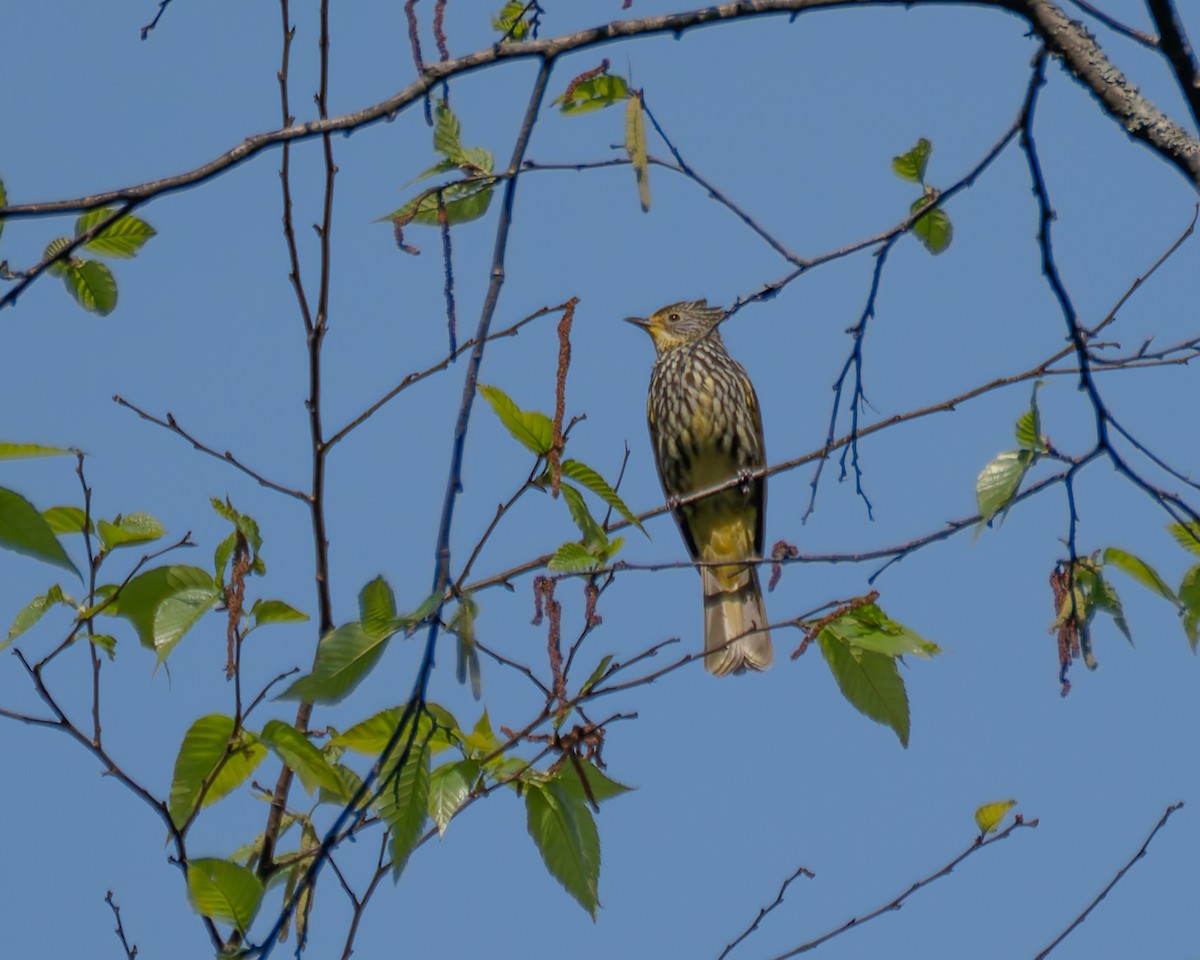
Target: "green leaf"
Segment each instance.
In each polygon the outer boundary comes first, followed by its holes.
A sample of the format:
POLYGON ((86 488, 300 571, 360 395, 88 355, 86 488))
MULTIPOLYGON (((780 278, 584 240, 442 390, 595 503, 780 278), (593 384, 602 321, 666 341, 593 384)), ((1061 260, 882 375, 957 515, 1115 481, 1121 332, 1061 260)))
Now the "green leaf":
POLYGON ((892 159, 892 169, 899 177, 912 182, 923 183, 928 160, 932 150, 932 143, 925 138, 920 138, 915 145, 907 152, 892 159))
POLYGON ((591 690, 606 674, 610 665, 614 659, 613 655, 609 654, 604 656, 585 682, 580 689, 580 696, 591 690))
POLYGON ((116 639, 110 635, 94 633, 89 636, 90 642, 96 647, 104 651, 110 661, 115 660, 116 644, 116 639))
POLYGON ((475 621, 478 611, 478 606, 471 595, 468 593, 463 595, 447 625, 447 629, 456 639, 456 679, 462 685, 470 681, 473 696, 477 701, 481 696, 481 666, 476 645, 475 621))
POLYGON ((73 506, 57 506, 42 511, 42 515, 56 535, 69 534, 79 534, 83 532, 86 524, 89 533, 93 529, 83 510, 73 506))
POLYGON ((519 41, 525 39, 529 29, 529 24, 522 18, 528 8, 528 4, 519 0, 509 0, 498 14, 492 16, 491 21, 493 29, 499 31, 506 40, 519 41))
POLYGON ((315 745, 303 734, 292 726, 277 719, 268 722, 258 736, 271 747, 287 767, 295 772, 304 788, 311 795, 319 786, 327 790, 344 802, 350 798, 343 795, 345 785, 338 773, 315 745))
POLYGON ((37 444, 19 443, 4 441, 0 441, 0 460, 23 459, 68 455, 77 452, 70 449, 37 444))
POLYGON ((650 205, 650 197, 648 179, 648 160, 642 100, 640 92, 635 92, 628 97, 626 111, 625 146, 635 173, 639 194, 639 200, 643 212, 648 212, 650 205))
MULTIPOLYGON (((931 254, 937 255, 943 253, 949 246, 953 238, 953 227, 947 213, 940 207, 935 207, 918 218, 913 224, 911 230, 931 254)), ((912 204, 910 208, 910 214, 925 205, 928 200, 936 198, 937 192, 929 190, 926 195, 912 204)))
POLYGON ((560 490, 574 521, 581 532, 584 546, 591 552, 607 544, 607 535, 590 513, 580 491, 570 484, 561 483, 560 490))
POLYGON ((303 622, 308 621, 311 617, 280 600, 269 600, 257 599, 252 605, 250 613, 256 627, 268 624, 303 622))
POLYGON ((844 642, 837 637, 836 633, 826 628, 819 633, 818 642, 823 655, 843 695, 849 703, 869 718, 892 728, 905 748, 909 744, 910 721, 907 695, 894 658, 844 642))
POLYGON ((216 802, 237 788, 251 776, 266 754, 266 748, 240 730, 235 741, 233 717, 215 714, 198 718, 184 736, 176 759, 168 804, 172 822, 180 829, 192 815, 198 802, 204 807, 216 802), (206 781, 209 785, 201 800, 201 792, 206 781))
POLYGON ((1195 554, 1200 554, 1200 524, 1194 521, 1187 524, 1171 524, 1167 529, 1181 547, 1195 554))
POLYGON ((189 861, 187 869, 188 898, 196 912, 213 920, 231 925, 243 933, 247 931, 257 912, 263 895, 263 885, 251 870, 234 862, 213 858, 202 858, 189 861))
POLYGON ((393 879, 398 878, 424 829, 427 818, 430 786, 430 754, 418 738, 413 744, 403 768, 396 772, 394 760, 381 779, 380 792, 373 805, 391 833, 389 846, 392 859, 393 879))
POLYGON ((401 721, 405 709, 402 704, 379 712, 331 738, 331 745, 348 749, 371 756, 381 755, 401 721))
POLYGON ((539 412, 522 410, 501 390, 497 387, 480 384, 478 389, 491 406, 503 424, 513 437, 534 453, 543 456, 549 453, 553 444, 553 426, 550 418, 539 412))
POLYGON ((373 636, 364 630, 360 622, 351 622, 339 627, 323 636, 319 642, 316 661, 312 672, 297 679, 276 699, 320 703, 336 703, 348 696, 378 661, 387 643, 388 636, 373 636))
POLYGON ((1181 612, 1183 620, 1184 630, 1194 654, 1200 641, 1200 563, 1188 570, 1181 581, 1178 596, 1183 608, 1181 612))
MULTIPOLYGON (((119 258, 132 258, 138 251, 156 232, 149 224, 136 217, 127 215, 118 219, 90 241, 83 245, 83 249, 95 254, 119 258)), ((78 218, 75 228, 75 237, 79 238, 114 212, 108 208, 96 208, 85 213, 78 218)))
POLYGON ((525 788, 527 828, 548 870, 594 919, 598 905, 598 884, 600 860, 599 838, 590 809, 581 792, 570 791, 557 779, 545 783, 529 782, 525 788))
POLYGON ((362 628, 369 636, 386 639, 397 631, 397 618, 394 593, 389 584, 381 575, 364 585, 359 596, 359 603, 362 628))
POLYGON ((433 144, 434 150, 457 164, 463 159, 463 150, 461 142, 461 124, 444 99, 440 99, 435 106, 435 122, 433 138, 433 144))
POLYGON ((470 758, 481 758, 496 752, 503 745, 503 741, 497 738, 491 726, 488 713, 485 709, 471 732, 464 740, 464 750, 470 758))
MULTIPOLYGON (((51 241, 46 247, 43 253, 43 261, 49 261, 71 245, 71 238, 65 237, 58 237, 51 241)), ((48 267, 49 275, 61 277, 65 275, 69 265, 81 262, 76 257, 67 256, 55 262, 48 267)))
POLYGON ((105 608, 104 613, 126 618, 135 629, 143 646, 156 651, 160 664, 191 627, 209 610, 223 598, 222 592, 210 574, 196 566, 174 565, 156 568, 139 575, 123 587, 115 602, 105 608))
MULTIPOLYGON (((375 757, 383 752, 401 721, 405 708, 403 704, 379 712, 331 738, 331 745, 375 757)), ((433 755, 447 748, 460 733, 457 722, 451 713, 436 703, 426 703, 418 724, 418 739, 429 741, 429 750, 433 755)))
POLYGON ((111 550, 117 547, 151 542, 164 536, 165 529, 157 519, 150 515, 142 513, 135 513, 115 518, 113 522, 101 520, 97 522, 97 531, 105 550, 111 550))
POLYGON ((626 520, 645 534, 646 532, 642 524, 612 487, 597 472, 587 465, 572 459, 565 459, 560 464, 562 474, 578 482, 601 498, 604 502, 616 510, 626 520))
MULTIPOLYGON (((332 765, 342 782, 341 788, 335 792, 329 791, 322 787, 318 793, 318 802, 345 806, 354 798, 362 784, 361 778, 356 771, 341 763, 333 763, 332 765)), ((359 801, 357 806, 361 807, 368 798, 364 796, 359 801)))
POLYGON ((51 526, 33 504, 14 491, 0 488, 0 546, 66 569, 81 577, 80 573, 57 539, 51 526))
POLYGON ((1025 450, 1003 452, 989 463, 978 476, 976 487, 977 503, 981 519, 980 527, 990 522, 995 516, 1006 508, 1019 489, 1020 484, 1033 459, 1032 452, 1025 450))
POLYGON ((1037 402, 1038 389, 1043 385, 1043 380, 1036 380, 1033 385, 1030 407, 1018 420, 1015 429, 1017 443, 1021 449, 1039 453, 1045 451, 1045 445, 1041 432, 1040 413, 1037 402))
POLYGON ((1179 601, 1174 592, 1149 564, 1128 552, 1110 546, 1102 552, 1104 565, 1115 567, 1173 604, 1178 605, 1179 601))
POLYGON ((874 602, 852 609, 826 625, 825 629, 829 630, 840 641, 867 650, 893 657, 911 654, 926 658, 941 653, 938 645, 924 639, 914 632, 892 620, 874 602))
POLYGON ((996 801, 982 805, 975 811, 975 821, 982 834, 986 835, 995 831, 1009 810, 1018 802, 1014 799, 996 801))
POLYGON ((262 575, 266 573, 266 567, 261 557, 262 537, 257 521, 251 516, 239 512, 228 499, 223 502, 215 497, 210 499, 210 504, 216 513, 233 525, 234 531, 219 544, 214 554, 214 570, 217 581, 223 588, 225 581, 225 572, 227 564, 236 551, 240 536, 249 548, 252 560, 251 573, 262 575))
MULTIPOLYGON (((1085 568, 1077 571, 1080 581, 1087 587, 1087 597, 1084 602, 1087 618, 1093 616, 1095 610, 1103 611, 1112 617, 1115 624, 1131 645, 1133 638, 1124 614, 1122 604, 1116 591, 1098 570, 1094 571, 1085 568)), ((1068 600, 1067 615, 1070 613, 1068 600)), ((1088 668, 1093 668, 1090 663, 1088 668)))
POLYGON ((467 798, 479 774, 480 764, 474 760, 467 759, 443 764, 431 772, 428 802, 429 815, 438 827, 439 836, 443 836, 450 821, 467 798))
POLYGON ((62 276, 67 290, 85 310, 104 316, 109 315, 115 308, 117 301, 117 288, 115 279, 107 266, 100 261, 92 260, 74 260, 65 266, 62 276))
POLYGON ((619 76, 603 74, 578 82, 570 91, 570 99, 566 93, 552 102, 559 105, 563 114, 579 114, 607 107, 629 97, 630 93, 626 80, 619 76))
POLYGON ((210 504, 216 513, 232 524, 245 538, 253 554, 257 554, 261 549, 263 541, 258 523, 252 516, 239 512, 228 499, 224 501, 214 497, 210 499, 210 504))
POLYGON ((8 646, 23 633, 36 624, 51 607, 57 604, 62 604, 73 607, 73 603, 65 597, 60 586, 56 583, 44 594, 33 599, 17 614, 8 632, 7 638, 0 643, 0 651, 8 646))
POLYGON ((581 572, 595 569, 601 565, 600 559, 589 551, 580 542, 572 541, 563 544, 554 552, 547 564, 549 570, 567 572, 581 572))
POLYGON ((578 763, 566 763, 559 770, 556 776, 563 788, 588 802, 594 800, 599 803, 628 792, 633 789, 609 778, 591 762, 580 759, 578 763), (580 779, 580 771, 587 781, 586 791, 580 779))
POLYGON ((489 176, 473 176, 472 178, 453 182, 447 185, 428 189, 399 208, 379 219, 389 220, 402 226, 412 223, 430 226, 440 226, 439 193, 447 224, 451 226, 476 220, 485 215, 490 205, 496 179, 489 176))

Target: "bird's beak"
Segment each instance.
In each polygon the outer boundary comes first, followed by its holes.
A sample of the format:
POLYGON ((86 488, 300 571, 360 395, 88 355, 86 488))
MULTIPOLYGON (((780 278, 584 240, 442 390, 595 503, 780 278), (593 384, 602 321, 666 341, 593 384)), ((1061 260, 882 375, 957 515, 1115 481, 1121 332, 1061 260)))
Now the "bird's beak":
POLYGON ((637 317, 631 317, 622 318, 627 322, 640 327, 647 330, 649 326, 649 321, 647 318, 637 317))

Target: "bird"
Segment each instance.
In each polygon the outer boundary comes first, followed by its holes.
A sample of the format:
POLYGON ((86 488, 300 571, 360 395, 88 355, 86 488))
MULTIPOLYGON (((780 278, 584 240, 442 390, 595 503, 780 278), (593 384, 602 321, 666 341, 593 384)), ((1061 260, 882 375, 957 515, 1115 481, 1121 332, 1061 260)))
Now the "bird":
POLYGON ((762 558, 767 481, 755 473, 766 464, 761 411, 754 387, 744 368, 728 354, 717 327, 728 313, 702 299, 672 303, 645 317, 624 318, 650 335, 657 354, 650 380, 647 403, 648 426, 660 483, 692 559, 707 564, 722 560, 730 563, 699 566, 704 598, 704 660, 707 671, 718 676, 768 669, 774 656, 756 562, 762 558), (694 501, 685 502, 690 495, 737 478, 742 482, 694 501))

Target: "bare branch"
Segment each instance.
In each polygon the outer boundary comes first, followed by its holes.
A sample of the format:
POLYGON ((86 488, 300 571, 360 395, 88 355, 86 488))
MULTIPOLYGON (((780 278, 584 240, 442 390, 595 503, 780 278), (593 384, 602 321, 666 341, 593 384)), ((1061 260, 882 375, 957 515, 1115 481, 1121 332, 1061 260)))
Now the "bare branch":
POLYGON ((110 889, 106 894, 105 901, 110 907, 114 915, 116 925, 115 932, 119 939, 127 960, 136 960, 138 949, 136 945, 129 945, 123 926, 120 913, 120 909, 113 899, 113 894, 110 889))
MULTIPOLYGON (((366 108, 339 116, 324 118, 249 137, 236 146, 188 172, 119 189, 70 199, 0 207, 0 216, 9 219, 74 212, 114 203, 139 203, 166 193, 190 188, 277 145, 356 129, 397 115, 440 82, 504 61, 537 58, 547 62, 573 51, 633 37, 665 33, 680 35, 691 29, 725 21, 829 9, 933 5, 941 0, 739 0, 683 13, 612 22, 557 38, 500 44, 443 62, 425 65, 419 78, 392 96, 366 108)), ((1109 113, 1132 137, 1141 140, 1178 168, 1195 184, 1200 184, 1200 144, 1137 91, 1137 87, 1114 66, 1085 28, 1048 0, 979 0, 980 5, 1014 13, 1026 20, 1056 56, 1060 57, 1077 80, 1093 92, 1109 113)))
POLYGON ((1145 856, 1149 845, 1156 835, 1165 825, 1170 817, 1183 806, 1183 801, 1171 805, 1167 808, 1133 857, 1120 869, 1109 883, 1096 897, 1050 945, 1036 955, 1035 960, 1043 960, 1072 932, 1081 924, 1098 904, 1106 897, 1138 860, 1145 856))
POLYGON ((950 874, 957 866, 977 852, 1007 839, 1018 829, 1037 827, 1038 820, 1025 821, 1019 814, 1009 827, 987 838, 978 837, 963 851, 937 870, 912 884, 904 891, 882 906, 860 917, 854 917, 835 929, 776 956, 773 960, 784 960, 812 950, 824 943, 852 929, 860 926, 886 913, 900 909, 911 896, 936 881, 950 874))
POLYGON ((115 403, 130 410, 143 419, 153 423, 179 436, 191 444, 194 449, 229 464, 254 480, 264 487, 305 502, 312 502, 311 495, 297 489, 288 487, 270 480, 258 472, 242 463, 228 450, 222 453, 200 441, 179 425, 173 414, 167 412, 165 419, 157 417, 119 395, 111 397, 115 403))
POLYGON ((1200 126, 1200 82, 1196 60, 1179 16, 1171 0, 1145 0, 1159 34, 1161 52, 1170 65, 1178 83, 1181 92, 1191 112, 1194 121, 1200 126))
POLYGON ((1073 4, 1113 31, 1150 49, 1158 50, 1159 46, 1158 38, 1146 32, 1127 26, 1104 12, 1086 0, 1068 0, 1073 4))
POLYGON ((760 909, 758 915, 750 925, 736 938, 728 944, 718 956, 717 960, 722 960, 747 937, 757 930, 761 922, 771 912, 782 903, 785 894, 791 883, 800 877, 814 878, 815 874, 805 866, 800 866, 787 878, 783 882, 774 900, 768 905, 760 909))

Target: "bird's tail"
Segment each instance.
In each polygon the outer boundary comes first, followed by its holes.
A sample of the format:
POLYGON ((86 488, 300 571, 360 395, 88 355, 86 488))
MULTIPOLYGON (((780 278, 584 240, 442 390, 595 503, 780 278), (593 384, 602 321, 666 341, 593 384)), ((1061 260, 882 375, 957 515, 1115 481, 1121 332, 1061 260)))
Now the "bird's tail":
POLYGON ((752 566, 700 567, 704 596, 705 640, 705 668, 717 677, 749 670, 761 671, 767 669, 773 661, 773 648, 769 632, 764 629, 768 623, 756 567, 752 566))

